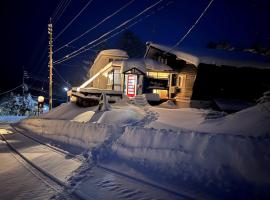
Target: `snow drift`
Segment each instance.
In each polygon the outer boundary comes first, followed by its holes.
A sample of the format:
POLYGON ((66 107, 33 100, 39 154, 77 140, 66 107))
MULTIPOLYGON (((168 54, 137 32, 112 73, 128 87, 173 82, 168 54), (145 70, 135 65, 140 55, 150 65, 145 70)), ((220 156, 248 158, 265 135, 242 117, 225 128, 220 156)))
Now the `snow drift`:
POLYGON ((90 149, 94 147, 99 147, 108 140, 113 134, 117 134, 120 130, 117 126, 101 124, 93 123, 83 123, 72 121, 63 120, 33 119, 26 119, 14 125, 17 129, 18 128, 23 131, 29 131, 44 137, 58 141, 63 143, 70 144, 87 149, 90 149))
MULTIPOLYGON (((137 127, 126 127, 122 136, 112 145, 110 159, 113 160, 120 160, 132 168, 139 171, 152 179, 161 179, 165 177, 168 182, 177 182, 172 185, 177 191, 180 183, 191 184, 196 184, 205 189, 209 188, 228 192, 231 196, 235 191, 239 192, 244 185, 261 188, 270 187, 270 147, 270 138, 259 139, 232 135, 220 134, 211 134, 191 132, 177 132, 165 130, 159 130, 137 127)), ((243 193, 248 196, 256 190, 243 193)))
POLYGON ((261 137, 265 136, 270 135, 270 102, 266 102, 243 110, 236 113, 225 116, 220 115, 213 119, 209 119, 208 115, 212 115, 213 111, 197 109, 187 108, 169 110, 169 109, 156 108, 152 108, 151 110, 158 113, 158 120, 154 121, 147 126, 150 128, 152 127, 158 129, 170 129, 175 131, 184 130, 189 130, 193 131, 209 133, 218 134, 228 134, 248 136, 261 137))

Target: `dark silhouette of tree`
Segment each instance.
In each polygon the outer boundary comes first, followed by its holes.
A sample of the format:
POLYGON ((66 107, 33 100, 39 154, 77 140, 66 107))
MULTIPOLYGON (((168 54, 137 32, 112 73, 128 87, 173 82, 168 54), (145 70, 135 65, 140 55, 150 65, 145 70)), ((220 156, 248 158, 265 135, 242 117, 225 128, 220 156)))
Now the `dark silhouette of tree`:
POLYGON ((120 37, 116 43, 116 48, 118 48, 127 52, 130 58, 139 58, 144 56, 145 50, 145 45, 138 36, 135 35, 132 31, 128 30, 129 31, 125 31, 120 37))

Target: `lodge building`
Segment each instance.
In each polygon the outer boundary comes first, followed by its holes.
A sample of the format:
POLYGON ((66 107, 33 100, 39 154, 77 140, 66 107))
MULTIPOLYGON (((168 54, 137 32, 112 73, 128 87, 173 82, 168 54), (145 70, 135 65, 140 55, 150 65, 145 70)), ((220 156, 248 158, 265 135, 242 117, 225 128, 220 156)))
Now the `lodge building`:
POLYGON ((159 95, 160 99, 172 99, 177 102, 217 102, 221 99, 225 100, 236 99, 245 102, 253 102, 262 95, 263 92, 270 90, 270 58, 250 53, 212 49, 172 48, 168 46, 148 42, 144 58, 138 59, 130 59, 125 51, 114 49, 101 51, 89 71, 90 79, 79 87, 74 89, 73 95, 81 96, 77 93, 82 93, 86 96, 90 94, 86 92, 91 90, 91 92, 97 94, 101 92, 93 92, 98 90, 107 91, 108 94, 121 95, 125 95, 131 98, 137 95, 144 94, 155 93, 159 95))

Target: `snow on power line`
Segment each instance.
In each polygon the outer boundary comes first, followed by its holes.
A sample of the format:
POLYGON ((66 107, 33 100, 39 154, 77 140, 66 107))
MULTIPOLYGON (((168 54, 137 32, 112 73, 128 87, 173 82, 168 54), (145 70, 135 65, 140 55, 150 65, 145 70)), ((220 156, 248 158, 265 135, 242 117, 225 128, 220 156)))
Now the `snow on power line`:
POLYGON ((80 35, 69 42, 62 46, 53 52, 55 53, 66 47, 67 47, 74 42, 81 38, 87 34, 91 31, 98 27, 111 18, 123 10, 135 1, 136 0, 132 0, 130 1, 126 4, 114 12, 110 15, 105 18, 89 29, 80 35))
POLYGON ((184 36, 178 41, 177 42, 168 52, 164 52, 164 54, 169 53, 183 42, 184 40, 196 26, 198 24, 201 19, 205 14, 213 2, 215 0, 211 0, 204 10, 195 22, 190 28, 184 36))
POLYGON ((95 44, 88 48, 83 50, 84 51, 78 52, 78 53, 71 56, 66 59, 65 59, 60 62, 54 64, 60 64, 64 62, 69 59, 70 59, 87 51, 90 50, 95 47, 112 38, 116 36, 126 30, 132 27, 138 23, 139 23, 144 20, 153 15, 157 12, 162 10, 166 7, 173 3, 173 1, 168 2, 166 5, 164 5, 162 6, 156 9, 158 10, 154 11, 153 11, 149 14, 145 16, 134 22, 128 26, 115 33, 109 37, 95 44))
POLYGON ((63 60, 69 59, 72 58, 73 55, 79 52, 84 50, 90 45, 95 44, 93 43, 97 42, 110 34, 116 30, 123 27, 135 19, 148 11, 162 2, 164 0, 160 0, 155 3, 151 5, 133 17, 125 21, 116 27, 107 32, 98 38, 81 47, 77 50, 74 51, 60 59, 54 62, 54 64, 58 64, 59 63, 63 60))
POLYGON ((56 24, 61 17, 63 13, 64 13, 66 9, 69 5, 71 1, 72 0, 66 0, 68 1, 64 1, 60 2, 60 3, 58 7, 60 9, 56 9, 56 11, 54 15, 52 15, 52 18, 53 24, 56 24))
POLYGON ((61 29, 63 30, 55 37, 55 40, 63 34, 71 25, 81 14, 90 4, 93 0, 89 0, 87 4, 83 7, 77 15, 63 28, 65 29, 61 29))

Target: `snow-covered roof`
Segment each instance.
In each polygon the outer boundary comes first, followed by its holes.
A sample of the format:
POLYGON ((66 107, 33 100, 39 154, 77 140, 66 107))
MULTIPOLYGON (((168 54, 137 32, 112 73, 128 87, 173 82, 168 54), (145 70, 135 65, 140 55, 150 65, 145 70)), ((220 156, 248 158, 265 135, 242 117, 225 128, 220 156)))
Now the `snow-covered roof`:
POLYGON ((128 57, 128 56, 127 52, 119 49, 106 49, 108 50, 104 50, 99 53, 99 55, 108 55, 119 56, 128 57))
POLYGON ((128 58, 128 56, 127 52, 119 49, 106 49, 108 50, 104 50, 99 53, 94 62, 96 63, 102 56, 107 56, 107 57, 111 56, 116 57, 128 58))
POLYGON ((224 50, 213 49, 203 48, 189 48, 185 47, 177 48, 173 48, 169 46, 148 42, 147 45, 154 48, 159 49, 165 52, 168 52, 175 55, 179 59, 184 60, 188 62, 197 66, 202 63, 207 64, 211 64, 219 66, 225 65, 226 66, 243 67, 262 68, 262 69, 269 68, 270 70, 270 58, 260 55, 247 52, 228 51, 224 50))
POLYGON ((160 71, 171 71, 172 69, 167 65, 161 63, 157 61, 151 59, 147 59, 142 58, 138 59, 131 59, 123 60, 122 63, 122 67, 121 71, 124 72, 128 71, 134 68, 138 69, 139 70, 144 73, 146 73, 147 70, 160 71))

